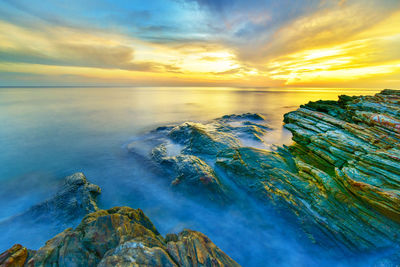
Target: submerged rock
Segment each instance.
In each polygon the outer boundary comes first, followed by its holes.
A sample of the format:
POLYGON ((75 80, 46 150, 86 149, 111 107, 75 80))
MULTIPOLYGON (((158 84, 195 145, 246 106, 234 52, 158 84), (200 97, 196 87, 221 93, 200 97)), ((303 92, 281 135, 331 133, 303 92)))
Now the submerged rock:
POLYGON ((115 207, 108 210, 99 210, 86 216, 76 229, 67 229, 50 240, 29 259, 27 249, 17 244, 11 249, 0 255, 0 263, 8 261, 16 264, 3 266, 125 266, 240 266, 217 247, 204 235, 195 231, 185 230, 177 235, 169 235, 167 239, 163 238, 151 222, 140 209, 136 210, 128 207, 115 207))
POLYGON ((98 210, 97 203, 97 196, 101 193, 101 189, 96 185, 89 183, 83 173, 76 173, 65 178, 61 187, 54 196, 47 200, 28 209, 28 210, 5 221, 1 224, 18 223, 43 223, 47 224, 51 223, 64 224, 68 224, 75 220, 80 219, 87 214, 98 210))

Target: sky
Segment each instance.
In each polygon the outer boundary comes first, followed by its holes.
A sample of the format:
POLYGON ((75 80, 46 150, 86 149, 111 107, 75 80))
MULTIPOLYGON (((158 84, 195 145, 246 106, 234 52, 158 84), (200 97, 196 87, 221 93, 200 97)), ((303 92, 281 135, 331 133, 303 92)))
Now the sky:
POLYGON ((0 86, 80 85, 177 86, 293 87, 400 88, 400 0, 394 0, 188 0, 88 0, 84 1, 66 0, 0 0, 0 86))

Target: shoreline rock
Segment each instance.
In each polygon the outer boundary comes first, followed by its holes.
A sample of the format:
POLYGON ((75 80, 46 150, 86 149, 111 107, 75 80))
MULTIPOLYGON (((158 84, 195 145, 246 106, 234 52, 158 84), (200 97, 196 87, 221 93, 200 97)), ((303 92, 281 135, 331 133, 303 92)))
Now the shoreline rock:
POLYGON ((69 228, 48 241, 44 246, 34 253, 32 257, 28 257, 27 249, 20 245, 16 245, 8 251, 0 255, 0 266, 33 266, 145 266, 230 266, 240 266, 222 251, 207 237, 199 232, 185 229, 177 235, 170 234, 163 238, 152 223, 140 209, 134 209, 127 207, 115 207, 108 210, 99 210, 84 217, 81 222, 75 229, 69 228), (6 265, 10 262, 15 265, 6 265))
POLYGON ((23 266, 24 266, 27 261, 31 258, 34 251, 30 251, 26 248, 19 244, 16 244, 6 251, 0 254, 0 267, 23 266))
POLYGON ((100 187, 87 181, 87 180, 84 174, 78 172, 64 178, 63 183, 56 193, 51 198, 31 207, 26 211, 18 215, 12 217, 0 223, 4 225, 21 222, 22 223, 30 223, 34 224, 39 223, 43 223, 48 224, 54 222, 58 224, 67 225, 76 220, 80 219, 87 214, 98 210, 97 202, 97 198, 101 191, 100 187))

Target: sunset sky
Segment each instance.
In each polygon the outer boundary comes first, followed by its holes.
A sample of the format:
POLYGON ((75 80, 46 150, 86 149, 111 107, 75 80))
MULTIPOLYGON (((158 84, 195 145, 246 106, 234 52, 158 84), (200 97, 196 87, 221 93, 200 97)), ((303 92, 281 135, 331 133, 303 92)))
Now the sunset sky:
POLYGON ((113 85, 172 86, 319 87, 351 87, 400 88, 400 0, 304 0, 300 1, 276 0, 148 0, 121 1, 93 0, 82 1, 60 0, 0 0, 0 85, 113 85))

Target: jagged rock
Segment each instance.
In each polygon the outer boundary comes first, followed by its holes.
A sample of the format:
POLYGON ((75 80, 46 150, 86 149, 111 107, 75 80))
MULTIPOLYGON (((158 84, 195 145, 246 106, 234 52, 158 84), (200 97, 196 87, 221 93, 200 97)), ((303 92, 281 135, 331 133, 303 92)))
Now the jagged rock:
POLYGON ((366 250, 387 247, 400 241, 400 197, 400 169, 398 121, 393 115, 397 112, 400 96, 392 91, 385 91, 372 97, 340 97, 339 101, 322 101, 312 102, 295 111, 285 115, 286 128, 293 132, 293 139, 297 143, 278 153, 251 148, 233 148, 222 150, 218 155, 216 164, 228 173, 231 180, 263 201, 270 199, 280 208, 289 207, 296 214, 304 229, 314 240, 322 245, 353 251, 366 250), (373 106, 360 104, 367 101, 375 103, 373 106))
POLYGON ((91 212, 98 210, 97 203, 97 196, 101 193, 101 189, 96 185, 89 183, 83 173, 76 173, 65 178, 61 187, 53 197, 41 203, 31 207, 25 212, 19 215, 13 217, 1 223, 4 224, 15 223, 19 222, 26 223, 50 223, 55 222, 58 224, 67 224, 75 220, 80 219, 85 215, 91 212))
POLYGON ((230 258, 215 245, 208 237, 203 234, 199 232, 189 230, 185 230, 178 234, 178 241, 169 241, 167 244, 167 250, 169 254, 178 265, 179 266, 240 266, 230 258))
POLYGON ((263 116, 259 114, 245 113, 247 114, 235 115, 226 115, 221 118, 215 120, 217 124, 216 125, 216 129, 221 132, 232 133, 236 137, 240 139, 252 139, 258 141, 263 142, 262 138, 267 132, 272 129, 265 125, 265 120, 263 116))
MULTIPOLYGON (((298 144, 290 148, 291 154, 297 158, 302 158, 310 166, 326 173, 325 180, 316 180, 315 184, 322 186, 329 190, 325 198, 332 207, 328 207, 327 211, 341 215, 333 221, 326 221, 327 228, 332 232, 340 228, 339 233, 346 238, 341 241, 353 248, 362 249, 390 246, 391 242, 398 242, 400 233, 398 222, 400 222, 400 163, 399 150, 400 138, 398 128, 400 123, 395 117, 400 107, 398 103, 400 97, 397 91, 384 90, 379 94, 372 96, 349 97, 341 96, 338 101, 324 101, 312 102, 295 111, 285 115, 286 126, 293 134, 293 138, 298 144), (347 210, 352 212, 341 214, 341 210, 347 210)), ((302 169, 298 164, 298 176, 300 180, 306 178, 302 169)), ((314 211, 321 215, 320 205, 310 205, 314 211)))
POLYGON ((193 195, 200 195, 202 196, 207 195, 210 200, 214 201, 223 202, 228 201, 229 198, 226 189, 212 168, 205 162, 197 156, 183 154, 176 156, 167 157, 165 145, 161 144, 153 149, 152 154, 153 159, 170 171, 170 174, 173 178, 170 185, 175 189, 193 195))
POLYGON ((166 245, 161 246, 155 246, 140 239, 129 241, 106 253, 106 254, 98 266, 174 266, 240 266, 231 259, 211 242, 209 238, 199 232, 188 230, 184 230, 173 240, 166 241, 166 245))
POLYGON ((50 240, 27 261, 27 250, 19 245, 0 255, 0 263, 10 258, 22 265, 3 265, 7 266, 21 266, 25 265, 32 266, 153 266, 240 266, 217 247, 204 235, 198 232, 186 230, 177 235, 170 235, 166 240, 162 237, 152 223, 140 209, 135 210, 128 207, 117 207, 107 210, 102 210, 86 215, 76 229, 67 229, 50 240))
POLYGON ((157 246, 152 246, 147 244, 141 240, 135 240, 126 242, 118 246, 114 249, 107 252, 101 262, 97 265, 98 267, 117 266, 123 267, 124 266, 164 266, 168 267, 177 266, 165 250, 157 246))
POLYGON ((227 148, 233 146, 239 146, 240 141, 236 138, 230 133, 223 132, 216 130, 214 125, 206 125, 198 123, 188 123, 188 122, 175 127, 168 133, 168 137, 173 141, 184 146, 183 152, 188 153, 196 153, 210 155, 214 155, 222 149, 227 148))
MULTIPOLYGON (((229 186, 222 183, 220 178, 213 168, 217 154, 226 149, 243 146, 243 141, 250 139, 262 144, 262 138, 270 129, 266 124, 262 115, 258 114, 247 113, 239 115, 227 115, 206 123, 200 123, 186 122, 176 126, 167 126, 158 128, 142 139, 148 144, 156 144, 149 153, 149 159, 158 165, 169 179, 172 188, 186 194, 193 196, 205 196, 213 202, 226 203, 232 202, 232 198, 230 194, 229 186)), ((135 149, 137 141, 128 145, 128 149, 142 158, 143 153, 139 152, 140 148, 135 149)), ((142 144, 140 147, 147 146, 142 144)))
POLYGON ((288 207, 298 216, 303 228, 314 240, 322 245, 347 250, 369 249, 376 245, 383 246, 389 246, 398 238, 399 228, 394 222, 377 213, 364 204, 345 189, 343 185, 331 177, 329 173, 309 164, 297 157, 288 158, 286 154, 250 148, 238 148, 238 149, 222 151, 217 160, 217 164, 226 171, 234 182, 263 201, 271 201, 276 204, 278 208, 284 209, 288 207))
POLYGON ((6 251, 1 254, 0 255, 0 267, 20 267, 24 266, 25 263, 28 258, 28 250, 20 244, 17 244, 12 247, 6 251))
POLYGON ((375 96, 352 98, 342 104, 342 114, 350 113, 346 116, 341 115, 333 116, 307 109, 308 105, 301 109, 285 115, 286 127, 293 132, 294 138, 304 144, 311 155, 315 158, 319 157, 331 164, 331 168, 336 168, 336 178, 351 192, 359 199, 367 203, 386 216, 393 220, 400 222, 400 197, 399 184, 400 180, 399 145, 400 138, 399 133, 400 121, 390 116, 397 109, 389 109, 381 95, 393 99, 400 98, 397 94, 390 95, 390 91, 385 91, 375 96), (322 120, 325 128, 318 127, 322 120), (368 103, 376 103, 371 107, 368 103), (305 130, 310 133, 303 134, 305 130))

